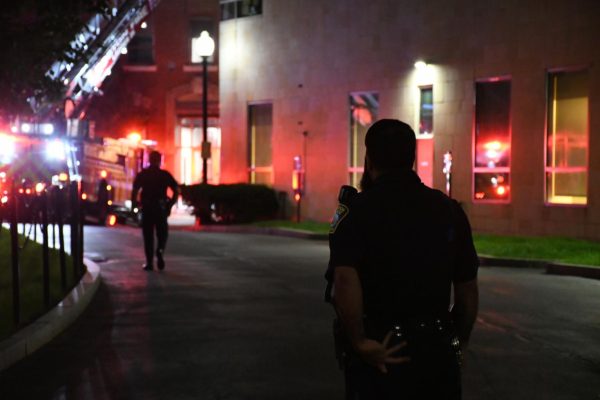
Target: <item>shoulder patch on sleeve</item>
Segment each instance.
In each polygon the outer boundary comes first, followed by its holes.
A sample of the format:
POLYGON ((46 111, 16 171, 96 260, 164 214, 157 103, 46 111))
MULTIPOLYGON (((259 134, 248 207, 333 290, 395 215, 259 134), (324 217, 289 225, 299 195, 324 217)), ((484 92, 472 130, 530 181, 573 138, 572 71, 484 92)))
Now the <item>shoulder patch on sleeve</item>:
POLYGON ((350 211, 348 207, 345 205, 340 203, 337 208, 332 220, 330 227, 329 233, 331 234, 335 233, 336 230, 342 220, 348 215, 350 211))

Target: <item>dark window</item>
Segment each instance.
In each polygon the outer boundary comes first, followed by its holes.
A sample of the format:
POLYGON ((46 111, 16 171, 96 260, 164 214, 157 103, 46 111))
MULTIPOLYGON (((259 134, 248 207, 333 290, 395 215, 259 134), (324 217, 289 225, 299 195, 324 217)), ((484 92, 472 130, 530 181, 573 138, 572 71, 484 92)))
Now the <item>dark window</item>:
POLYGON ((243 0, 238 2, 238 17, 244 17, 257 15, 262 14, 262 0, 243 0))
POLYGON ((127 63, 130 65, 154 65, 155 62, 154 57, 154 51, 153 30, 150 22, 146 22, 145 28, 139 28, 130 42, 127 48, 127 63))
POLYGON ((262 0, 222 0, 220 5, 221 9, 221 20, 223 21, 232 19, 237 18, 253 16, 262 14, 262 0))
POLYGON ((419 134, 433 134, 433 91, 431 87, 427 87, 425 88, 420 88, 420 101, 419 124, 419 134))
POLYGON ((233 1, 231 2, 223 3, 220 5, 221 9, 221 20, 224 21, 237 18, 236 17, 236 3, 238 2, 233 1))

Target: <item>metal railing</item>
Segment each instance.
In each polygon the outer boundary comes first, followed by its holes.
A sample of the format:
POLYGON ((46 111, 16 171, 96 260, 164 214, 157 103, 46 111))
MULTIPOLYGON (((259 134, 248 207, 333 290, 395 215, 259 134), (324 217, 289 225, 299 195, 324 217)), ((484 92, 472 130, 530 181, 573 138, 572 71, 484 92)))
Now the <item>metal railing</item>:
MULTIPOLYGON (((52 306, 50 290, 50 248, 58 250, 60 285, 62 295, 67 293, 67 250, 71 255, 73 284, 77 283, 85 271, 83 260, 83 224, 85 212, 81 195, 81 182, 72 182, 61 186, 30 188, 17 187, 15 183, 9 184, 9 190, 4 192, 0 209, 0 219, 3 226, 8 228, 10 237, 10 261, 12 316, 14 327, 20 326, 22 322, 21 292, 22 280, 22 262, 24 250, 33 242, 39 242, 38 233, 41 234, 41 250, 39 254, 39 266, 42 271, 43 304, 40 304, 40 311, 48 310, 52 306), (70 226, 70 245, 66 246, 64 225, 70 226)), ((0 315, 1 319, 9 316, 0 315)))

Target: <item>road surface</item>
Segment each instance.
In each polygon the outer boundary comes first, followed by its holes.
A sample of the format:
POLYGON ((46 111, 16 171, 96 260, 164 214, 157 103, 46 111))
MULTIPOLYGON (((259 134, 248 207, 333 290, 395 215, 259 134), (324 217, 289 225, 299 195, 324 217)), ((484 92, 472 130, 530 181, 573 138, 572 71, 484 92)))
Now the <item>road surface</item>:
MULTIPOLYGON (((127 227, 112 228, 86 227, 86 254, 99 261, 104 282, 92 304, 76 324, 44 349, 0 374, 0 399, 7 399, 343 399, 343 381, 334 359, 330 331, 332 312, 323 301, 323 274, 328 256, 327 244, 323 242, 259 235, 171 231, 166 271, 148 273, 140 270, 144 261, 140 231, 127 227)), ((546 399, 551 400, 600 399, 600 282, 578 278, 549 276, 538 270, 485 267, 480 270, 481 310, 468 353, 464 382, 464 399, 546 399)))

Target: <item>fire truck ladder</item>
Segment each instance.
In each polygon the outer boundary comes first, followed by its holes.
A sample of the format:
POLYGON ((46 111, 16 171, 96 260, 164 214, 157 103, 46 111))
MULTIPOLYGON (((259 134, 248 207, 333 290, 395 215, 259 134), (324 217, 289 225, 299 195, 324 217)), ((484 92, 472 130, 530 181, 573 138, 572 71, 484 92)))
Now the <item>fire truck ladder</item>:
MULTIPOLYGON (((67 118, 78 118, 89 102, 88 100, 98 91, 105 78, 110 74, 122 51, 134 36, 138 26, 159 4, 160 0, 126 0, 117 2, 119 6, 112 9, 110 15, 98 14, 92 17, 70 44, 71 49, 65 53, 65 59, 73 58, 76 50, 83 50, 84 57, 75 64, 67 61, 56 61, 47 72, 47 76, 56 81, 62 82, 66 87, 66 99, 72 100, 72 109, 66 112, 67 118)), ((35 111, 43 114, 54 105, 42 103, 38 104, 35 111)))

